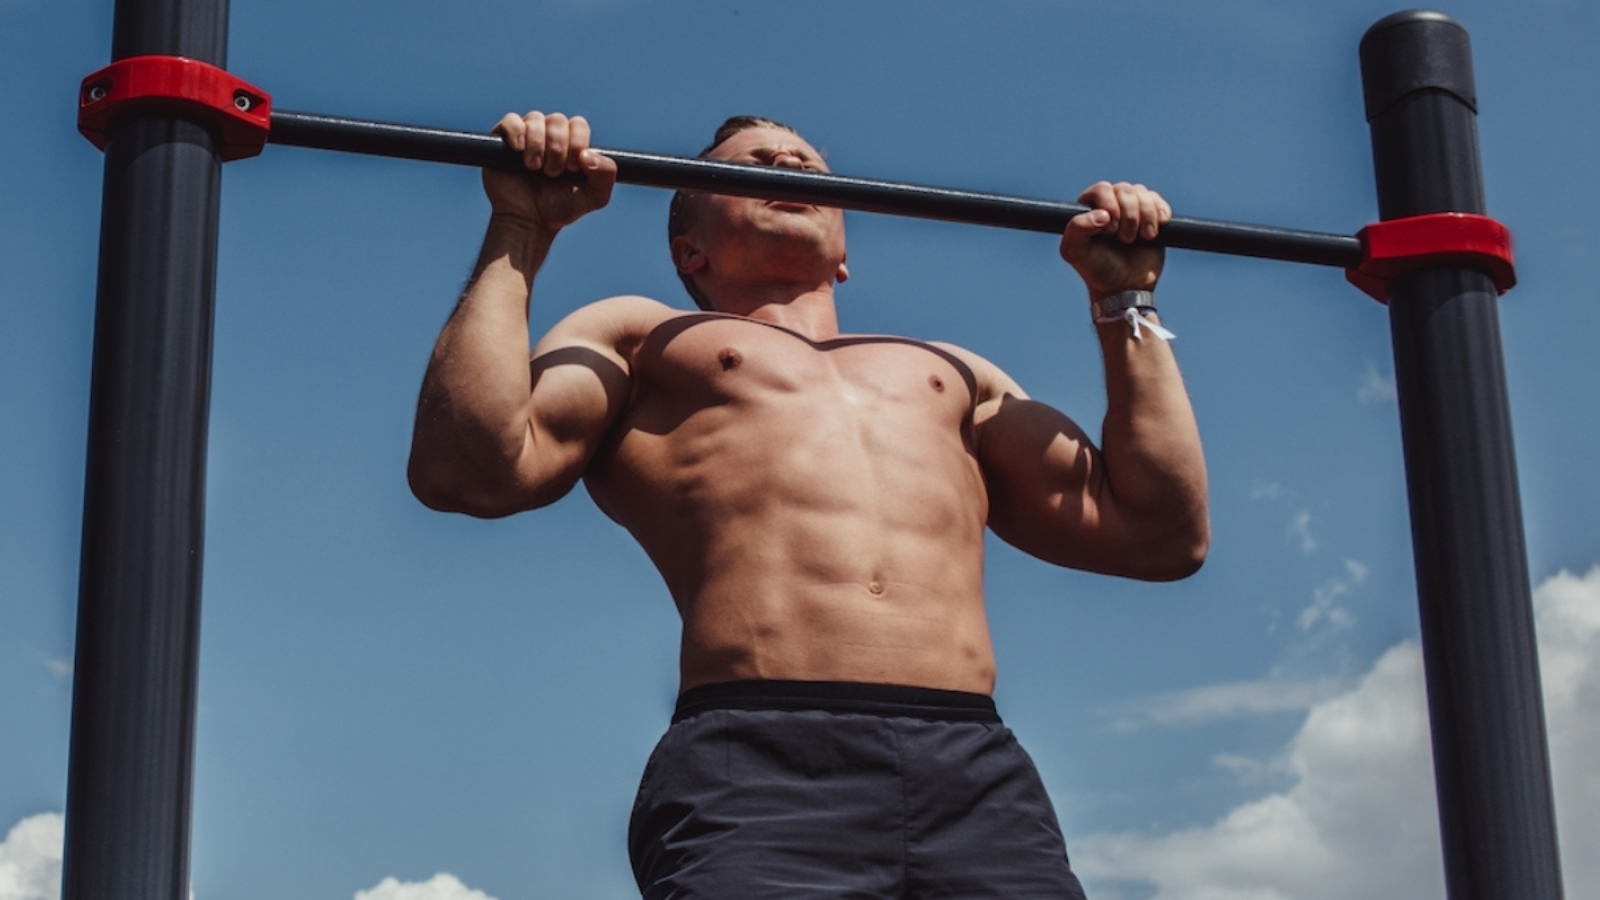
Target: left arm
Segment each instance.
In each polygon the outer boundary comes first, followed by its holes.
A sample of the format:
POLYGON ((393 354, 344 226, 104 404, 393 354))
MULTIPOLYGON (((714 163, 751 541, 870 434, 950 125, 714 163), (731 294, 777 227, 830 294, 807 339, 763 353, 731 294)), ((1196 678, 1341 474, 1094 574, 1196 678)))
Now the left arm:
MULTIPOLYGON (((1096 324, 1105 366, 1107 405, 1100 448, 1066 415, 1029 399, 1014 382, 990 364, 975 359, 983 396, 975 417, 978 457, 990 492, 990 525, 1000 537, 1029 553, 1054 563, 1095 572, 1152 580, 1175 580, 1194 573, 1204 561, 1209 543, 1206 473, 1196 422, 1169 343, 1148 334, 1137 340, 1126 321, 1096 324)), ((1128 289, 1152 290, 1161 275, 1162 248, 1134 243, 1138 237, 1153 238, 1172 213, 1159 196, 1141 186, 1100 184, 1091 187, 1081 198, 1096 208, 1075 218, 1062 239, 1062 255, 1083 277, 1092 302, 1128 289)))

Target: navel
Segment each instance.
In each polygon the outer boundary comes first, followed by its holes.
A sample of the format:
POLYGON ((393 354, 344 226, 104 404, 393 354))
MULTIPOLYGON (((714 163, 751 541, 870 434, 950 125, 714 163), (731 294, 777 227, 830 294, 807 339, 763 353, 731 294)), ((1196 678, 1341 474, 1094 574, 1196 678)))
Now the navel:
POLYGON ((867 585, 869 592, 874 595, 882 595, 886 587, 881 582, 874 580, 867 585))
POLYGON ((928 382, 933 389, 938 392, 944 392, 945 388, 944 382, 936 375, 928 375, 928 382))
POLYGON ((742 363, 743 359, 742 355, 736 349, 729 347, 721 350, 718 354, 718 360, 723 370, 727 371, 737 367, 742 363))

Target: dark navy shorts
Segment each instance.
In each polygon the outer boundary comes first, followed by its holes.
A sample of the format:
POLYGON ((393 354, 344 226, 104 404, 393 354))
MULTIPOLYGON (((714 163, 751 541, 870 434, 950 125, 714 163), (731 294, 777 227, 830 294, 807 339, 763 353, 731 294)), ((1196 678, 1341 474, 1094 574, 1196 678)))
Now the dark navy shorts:
POLYGON ((629 827, 629 848, 636 879, 645 900, 771 900, 899 898, 982 898, 1083 900, 1083 889, 1069 868, 1060 828, 1037 772, 985 695, 883 685, 805 682, 751 681, 700 686, 682 694, 670 728, 647 763, 629 827))

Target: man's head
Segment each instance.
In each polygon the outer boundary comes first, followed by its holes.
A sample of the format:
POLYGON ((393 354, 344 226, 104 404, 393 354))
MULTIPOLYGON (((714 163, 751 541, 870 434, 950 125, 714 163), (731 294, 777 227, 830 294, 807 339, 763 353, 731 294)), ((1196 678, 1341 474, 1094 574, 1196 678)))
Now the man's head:
MULTIPOLYGON (((822 156, 790 126, 772 119, 754 116, 735 116, 726 120, 716 131, 711 141, 697 157, 827 171, 822 156)), ((765 202, 678 191, 674 194, 669 208, 668 237, 680 278, 687 291, 701 309, 713 311, 713 304, 697 280, 695 262, 685 265, 685 259, 694 259, 696 241, 705 229, 699 227, 718 216, 717 204, 730 206, 739 202, 768 206, 765 202)), ((838 239, 842 249, 842 215, 835 209, 827 212, 838 219, 838 239)), ((801 206, 797 204, 782 204, 786 207, 801 206)), ((842 281, 842 261, 839 267, 842 281)))

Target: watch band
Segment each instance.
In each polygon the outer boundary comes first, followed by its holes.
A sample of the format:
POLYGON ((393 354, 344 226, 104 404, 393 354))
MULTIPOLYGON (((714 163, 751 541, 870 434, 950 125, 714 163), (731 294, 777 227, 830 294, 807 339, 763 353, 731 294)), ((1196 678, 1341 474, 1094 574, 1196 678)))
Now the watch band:
POLYGON ((1153 292, 1145 290, 1128 290, 1099 299, 1096 304, 1097 318, 1105 320, 1122 318, 1129 309, 1156 311, 1153 292))

